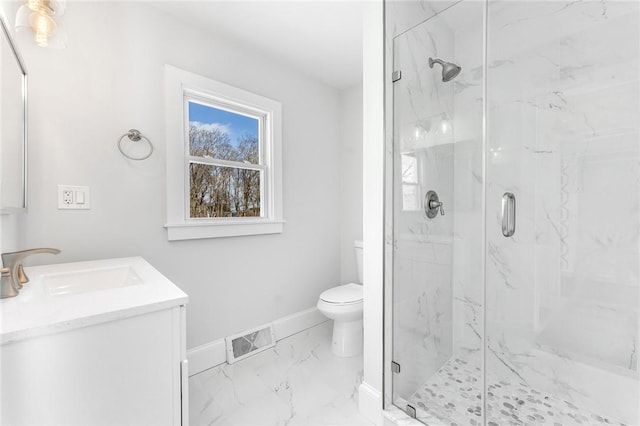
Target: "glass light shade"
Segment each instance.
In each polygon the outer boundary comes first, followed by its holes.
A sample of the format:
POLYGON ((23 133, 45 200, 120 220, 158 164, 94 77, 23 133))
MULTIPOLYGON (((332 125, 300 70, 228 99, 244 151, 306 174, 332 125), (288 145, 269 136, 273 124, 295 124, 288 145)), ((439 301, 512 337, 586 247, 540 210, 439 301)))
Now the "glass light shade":
POLYGON ((39 12, 32 12, 29 18, 30 26, 35 34, 35 39, 38 46, 44 47, 48 47, 48 39, 54 35, 57 30, 57 26, 53 18, 45 13, 39 12))
POLYGON ((52 16, 60 16, 64 14, 66 7, 66 0, 24 0, 27 7, 31 10, 35 12, 44 12, 52 16))
MULTIPOLYGON (((43 47, 58 49, 63 49, 67 47, 67 42, 68 38, 60 17, 54 19, 51 15, 41 12, 33 12, 28 4, 24 4, 18 10, 16 15, 15 26, 16 32, 20 32, 28 29, 32 31, 37 45, 43 47)), ((52 2, 50 4, 65 4, 62 2, 52 2)))
POLYGON ((65 13, 66 7, 66 0, 49 0, 49 7, 51 8, 52 12, 52 16, 58 17, 63 15, 65 13))
POLYGON ((33 11, 37 11, 42 10, 44 6, 45 0, 27 0, 26 3, 27 7, 33 11))
POLYGON ((59 18, 56 19, 57 25, 57 30, 48 40, 48 48, 57 49, 65 49, 68 45, 68 38, 66 30, 63 22, 59 18))

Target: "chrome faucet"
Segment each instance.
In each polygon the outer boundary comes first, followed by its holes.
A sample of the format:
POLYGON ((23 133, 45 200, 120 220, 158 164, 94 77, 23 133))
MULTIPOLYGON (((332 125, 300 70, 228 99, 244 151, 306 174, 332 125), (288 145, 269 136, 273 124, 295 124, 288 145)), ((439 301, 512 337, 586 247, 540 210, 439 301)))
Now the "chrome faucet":
POLYGON ((14 297, 18 295, 20 290, 24 284, 30 281, 24 271, 22 263, 25 258, 31 255, 43 253, 54 254, 59 254, 60 250, 52 248, 36 248, 21 251, 5 253, 1 254, 3 267, 1 270, 1 275, 0 298, 14 297))

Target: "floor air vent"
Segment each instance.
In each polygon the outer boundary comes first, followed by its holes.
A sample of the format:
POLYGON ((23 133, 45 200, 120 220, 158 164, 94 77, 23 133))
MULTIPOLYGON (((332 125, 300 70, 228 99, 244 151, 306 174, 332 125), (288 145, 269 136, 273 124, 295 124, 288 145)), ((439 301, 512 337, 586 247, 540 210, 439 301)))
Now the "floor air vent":
POLYGON ((230 364, 275 346, 275 339, 272 324, 269 324, 250 330, 245 331, 236 335, 225 337, 226 344, 227 362, 230 364))

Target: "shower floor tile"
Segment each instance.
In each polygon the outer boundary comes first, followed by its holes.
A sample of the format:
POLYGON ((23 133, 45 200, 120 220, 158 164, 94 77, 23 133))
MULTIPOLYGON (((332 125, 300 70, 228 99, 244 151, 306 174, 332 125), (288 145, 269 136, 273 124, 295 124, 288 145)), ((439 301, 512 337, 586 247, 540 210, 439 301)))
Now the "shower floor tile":
MULTIPOLYGON (((481 369, 462 359, 452 358, 427 382, 409 398, 409 403, 417 409, 417 418, 427 424, 456 426, 467 425, 478 426, 482 424, 481 413, 481 369)), ((499 381, 488 378, 489 384, 487 390, 488 419, 487 424, 491 426, 519 425, 547 425, 556 426, 579 425, 625 425, 579 407, 562 399, 519 383, 509 383, 503 380, 499 381)))

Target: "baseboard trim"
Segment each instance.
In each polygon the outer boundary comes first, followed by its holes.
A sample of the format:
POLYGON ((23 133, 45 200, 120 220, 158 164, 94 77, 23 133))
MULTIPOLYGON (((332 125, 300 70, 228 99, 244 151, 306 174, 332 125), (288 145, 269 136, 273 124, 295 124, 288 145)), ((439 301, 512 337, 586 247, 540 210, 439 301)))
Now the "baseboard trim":
POLYGON ((383 425, 382 404, 381 393, 376 389, 364 381, 359 387, 359 410, 360 414, 375 425, 379 426, 383 425))
MULTIPOLYGON (((189 363, 189 375, 192 376, 210 368, 217 366, 226 362, 226 354, 225 339, 222 338, 187 350, 187 356, 189 363)), ((276 342, 320 324, 329 320, 314 307, 273 321, 274 331, 276 342)))
POLYGON ((203 371, 226 362, 226 352, 225 339, 223 338, 187 350, 187 357, 189 365, 189 376, 192 376, 203 371))
POLYGON ((303 331, 327 321, 329 320, 315 307, 275 320, 273 323, 276 341, 278 341, 303 331))

